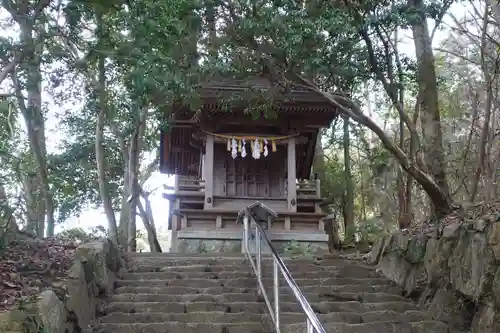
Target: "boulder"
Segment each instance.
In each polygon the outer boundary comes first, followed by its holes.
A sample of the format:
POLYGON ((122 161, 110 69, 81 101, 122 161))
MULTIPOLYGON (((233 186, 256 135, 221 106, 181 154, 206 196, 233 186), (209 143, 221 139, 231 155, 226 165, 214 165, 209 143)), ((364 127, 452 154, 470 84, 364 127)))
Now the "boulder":
POLYGON ((495 309, 495 307, 492 303, 488 303, 480 306, 479 310, 474 317, 471 328, 470 333, 496 333, 500 332, 500 315, 499 311, 495 309))
POLYGON ((488 243, 492 250, 495 258, 495 260, 500 261, 500 222, 496 222, 496 223, 491 224, 491 227, 489 231, 488 243))
POLYGON ((87 279, 84 265, 80 260, 76 259, 72 266, 68 275, 67 288, 68 292, 67 305, 68 309, 72 311, 75 315, 77 320, 77 324, 81 329, 88 327, 96 317, 96 301, 94 297, 97 293, 97 288, 93 279, 87 279))
MULTIPOLYGON (((112 291, 115 277, 121 265, 121 257, 119 249, 109 240, 101 240, 81 245, 76 249, 74 260, 62 289, 67 291, 62 301, 53 290, 46 290, 40 294, 35 315, 38 320, 36 324, 43 327, 36 327, 34 331, 42 329, 44 333, 69 333, 86 332, 96 318, 97 306, 100 302, 100 297, 112 291)), ((0 328, 1 333, 5 331, 0 328)))
POLYGON ((120 258, 119 251, 115 245, 109 240, 100 240, 80 245, 76 251, 75 255, 75 259, 80 261, 87 267, 86 271, 91 271, 93 275, 93 278, 100 293, 109 293, 113 288, 119 266, 120 258))
POLYGON ((46 290, 40 294, 39 299, 37 303, 39 316, 42 324, 44 333, 62 333, 71 332, 69 323, 67 321, 67 315, 68 313, 64 304, 58 297, 54 291, 50 290, 46 290))
POLYGON ((461 227, 462 226, 461 223, 453 223, 444 227, 443 230, 442 237, 445 238, 456 238, 459 236, 461 227))
POLYGON ((444 238, 438 240, 434 239, 429 239, 426 245, 426 252, 424 256, 424 264, 427 275, 427 283, 441 285, 446 284, 449 280, 449 269, 448 262, 455 245, 454 241, 444 238))
POLYGON ((454 288, 466 296, 470 297, 473 301, 478 301, 480 297, 484 292, 490 273, 493 268, 493 255, 488 247, 488 243, 486 237, 483 233, 472 232, 467 230, 463 232, 448 262, 450 269, 450 280, 454 288))
POLYGON ((370 264, 376 264, 378 263, 385 245, 386 239, 385 237, 380 237, 374 244, 371 251, 369 260, 370 264))

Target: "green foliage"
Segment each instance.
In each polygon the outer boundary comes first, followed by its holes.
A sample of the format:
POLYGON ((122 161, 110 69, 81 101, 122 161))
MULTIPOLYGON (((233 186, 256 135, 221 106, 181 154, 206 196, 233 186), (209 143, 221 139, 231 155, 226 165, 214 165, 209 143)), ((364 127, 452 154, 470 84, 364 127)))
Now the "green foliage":
POLYGON ((388 229, 387 231, 383 222, 380 218, 373 217, 366 220, 359 222, 356 227, 355 233, 358 235, 360 243, 368 244, 372 244, 378 239, 388 234, 388 229))
POLYGON ((80 228, 75 228, 69 229, 57 234, 56 237, 61 240, 67 242, 74 242, 79 244, 89 242, 107 237, 107 232, 105 228, 101 226, 97 226, 92 228, 90 232, 87 232, 80 228))
MULTIPOLYGON (((41 61, 47 76, 43 87, 52 94, 56 104, 65 108, 70 100, 79 102, 61 115, 59 129, 64 138, 59 147, 59 152, 49 156, 50 180, 60 222, 81 212, 83 206, 101 204, 95 158, 95 120, 99 107, 96 96, 97 58, 106 55, 106 117, 105 142, 106 176, 115 209, 119 208, 125 163, 122 146, 134 131, 140 109, 147 108, 149 113, 143 151, 151 151, 158 146, 157 128, 169 126, 164 121, 174 101, 182 101, 193 111, 200 110, 201 102, 196 89, 207 78, 227 75, 238 78, 265 71, 290 77, 291 72, 313 77, 322 89, 352 91, 361 83, 373 79, 373 72, 367 56, 367 46, 360 36, 360 31, 366 30, 372 38, 376 62, 385 74, 395 54, 386 55, 378 28, 390 34, 398 27, 406 27, 422 17, 403 0, 388 2, 372 1, 352 2, 340 7, 337 2, 310 1, 305 4, 288 0, 240 2, 220 2, 197 0, 136 1, 72 0, 51 5, 44 16, 44 53, 41 61), (214 6, 218 14, 216 38, 212 36, 206 13, 214 6), (101 34, 96 31, 97 17, 103 22, 101 34)), ((27 147, 7 132, 9 117, 17 115, 17 108, 13 102, 0 101, 0 161, 8 167, 0 173, 14 188, 21 181, 19 169, 36 173, 33 161, 26 153, 27 147)), ((390 154, 380 147, 370 147, 363 142, 363 134, 354 130, 354 145, 359 145, 369 163, 353 165, 353 177, 358 188, 371 186, 369 181, 389 172, 390 154)), ((325 178, 321 189, 328 197, 331 211, 341 211, 345 186, 342 156, 337 155, 338 144, 327 152, 325 178)), ((245 95, 252 93, 252 98, 245 104, 247 113, 254 118, 261 117, 274 118, 272 103, 273 91, 248 90, 245 95)), ((415 82, 415 61, 402 55, 405 86, 415 82)), ((436 18, 442 9, 442 1, 426 1, 424 16, 436 18)), ((7 60, 12 49, 19 47, 14 41, 3 37, 0 41, 0 57, 7 60)), ((456 116, 464 109, 456 107, 459 103, 451 103, 443 108, 443 114, 456 116)), ((235 95, 223 101, 229 110, 237 101, 241 103, 241 96, 235 95)))

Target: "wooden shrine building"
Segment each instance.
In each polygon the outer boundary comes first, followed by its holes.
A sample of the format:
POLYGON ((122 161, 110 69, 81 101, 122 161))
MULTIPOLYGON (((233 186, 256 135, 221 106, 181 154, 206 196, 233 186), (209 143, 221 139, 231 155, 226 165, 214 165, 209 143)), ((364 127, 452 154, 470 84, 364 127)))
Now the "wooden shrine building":
POLYGON ((327 238, 322 220, 325 216, 320 209, 321 198, 319 181, 311 174, 318 131, 329 126, 337 114, 336 109, 316 93, 292 87, 284 89, 264 77, 241 81, 224 79, 209 81, 199 89, 201 100, 201 111, 193 118, 194 112, 184 107, 175 106, 166 129, 161 134, 161 149, 160 172, 176 175, 172 193, 163 195, 170 201, 169 227, 172 231, 171 252, 241 251, 242 225, 236 223, 238 212, 258 200, 262 202, 277 213, 278 217, 269 223, 269 237, 276 243, 294 241, 326 247, 327 238), (266 110, 258 109, 257 116, 248 114, 248 106, 260 90, 273 98, 263 106, 274 110, 274 117, 258 116, 266 110), (228 99, 231 110, 227 110, 228 99))

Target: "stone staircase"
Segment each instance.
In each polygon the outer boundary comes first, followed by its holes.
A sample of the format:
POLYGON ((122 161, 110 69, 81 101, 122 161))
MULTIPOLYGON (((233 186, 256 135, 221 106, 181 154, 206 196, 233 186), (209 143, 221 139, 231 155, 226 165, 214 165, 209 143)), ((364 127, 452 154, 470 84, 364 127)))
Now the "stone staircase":
MULTIPOLYGON (((127 265, 117 283, 117 288, 98 323, 94 328, 94 333, 270 333, 274 331, 264 300, 256 294, 256 280, 250 266, 241 254, 200 255, 160 254, 129 254, 127 265)), ((285 263, 326 329, 330 333, 448 333, 447 325, 432 320, 430 315, 418 309, 415 304, 401 296, 401 289, 384 279, 371 267, 341 259, 286 259, 285 263)), ((280 292, 282 333, 306 332, 305 314, 282 278, 280 292)), ((272 302, 272 261, 267 259, 263 261, 263 278, 272 302)))

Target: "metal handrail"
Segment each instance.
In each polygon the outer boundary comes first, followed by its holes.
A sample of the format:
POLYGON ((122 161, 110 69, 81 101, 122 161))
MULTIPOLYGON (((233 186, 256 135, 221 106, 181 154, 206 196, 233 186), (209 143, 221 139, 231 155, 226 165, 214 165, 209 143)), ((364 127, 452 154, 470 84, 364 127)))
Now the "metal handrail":
POLYGON ((274 324, 276 333, 280 333, 280 313, 279 290, 279 272, 283 276, 298 302, 299 302, 306 317, 307 333, 327 333, 312 308, 292 277, 288 269, 279 255, 272 245, 265 231, 256 221, 248 209, 245 209, 245 213, 243 216, 244 237, 243 244, 244 252, 251 265, 253 270, 257 277, 258 287, 259 294, 263 296, 272 320, 274 324), (262 281, 261 266, 261 244, 262 238, 270 248, 273 260, 273 281, 274 303, 274 309, 268 297, 262 281), (251 221, 251 225, 255 227, 255 242, 256 256, 255 263, 248 248, 249 232, 250 227, 249 220, 251 221))

